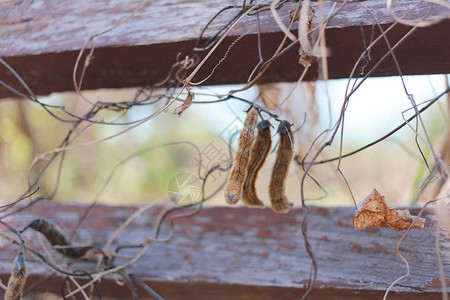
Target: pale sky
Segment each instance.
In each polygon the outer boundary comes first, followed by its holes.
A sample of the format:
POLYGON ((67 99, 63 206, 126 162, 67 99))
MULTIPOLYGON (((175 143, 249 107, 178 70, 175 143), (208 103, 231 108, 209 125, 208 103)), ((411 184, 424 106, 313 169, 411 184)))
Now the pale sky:
MULTIPOLYGON (((381 136, 403 122, 402 112, 412 107, 406 95, 399 77, 379 77, 366 80, 352 97, 346 113, 345 126, 345 140, 356 142, 363 140, 369 141, 374 138, 381 136)), ((219 132, 234 118, 236 112, 240 117, 244 117, 243 111, 248 106, 238 101, 229 101, 231 102, 209 105, 198 105, 197 109, 206 119, 210 120, 212 127, 219 132)), ((433 97, 445 89, 444 75, 431 75, 429 76, 404 76, 406 87, 409 93, 413 95, 415 100, 418 104, 433 97)), ((348 79, 341 79, 337 80, 331 80, 327 83, 332 109, 333 124, 337 120, 345 94, 348 79)), ((317 81, 316 86, 316 99, 319 109, 320 122, 325 130, 328 125, 328 100, 326 95, 324 82, 317 81)), ((252 101, 257 97, 258 89, 254 88, 240 94, 244 98, 252 101)), ((216 86, 207 88, 219 94, 226 94, 231 86, 216 86)), ((407 131, 404 130, 398 133, 401 137, 407 131)), ((445 101, 444 96, 439 102, 443 105, 445 101)), ((202 96, 197 96, 195 100, 202 100, 202 96)), ((410 116, 412 112, 411 110, 405 115, 410 116)))

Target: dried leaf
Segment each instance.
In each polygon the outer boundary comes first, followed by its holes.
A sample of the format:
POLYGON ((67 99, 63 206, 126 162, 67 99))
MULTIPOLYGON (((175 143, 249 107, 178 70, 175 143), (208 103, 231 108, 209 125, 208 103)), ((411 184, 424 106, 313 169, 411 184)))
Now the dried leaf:
POLYGON ((191 104, 194 97, 194 94, 190 92, 189 92, 186 98, 182 104, 174 109, 174 114, 178 114, 180 116, 182 112, 188 108, 191 104))
POLYGON ((371 194, 358 204, 358 210, 360 211, 364 211, 364 210, 376 212, 384 211, 388 210, 388 206, 386 204, 383 196, 375 189, 374 189, 371 194))
POLYGON ((425 219, 411 216, 411 215, 408 209, 401 210, 390 209, 385 213, 387 225, 393 229, 399 231, 406 230, 416 218, 418 220, 413 224, 412 228, 424 228, 425 224, 425 219))
POLYGON ((353 224, 356 230, 357 229, 361 229, 365 227, 371 226, 380 227, 387 227, 384 216, 382 214, 371 211, 367 210, 363 211, 353 218, 353 224))
POLYGON ((413 216, 412 217, 408 209, 398 210, 388 207, 383 196, 375 189, 374 189, 371 194, 358 204, 358 209, 360 212, 355 215, 353 219, 353 224, 356 229, 361 229, 369 226, 384 227, 389 227, 395 230, 400 231, 405 230, 414 222, 412 228, 424 228, 426 219, 413 216))

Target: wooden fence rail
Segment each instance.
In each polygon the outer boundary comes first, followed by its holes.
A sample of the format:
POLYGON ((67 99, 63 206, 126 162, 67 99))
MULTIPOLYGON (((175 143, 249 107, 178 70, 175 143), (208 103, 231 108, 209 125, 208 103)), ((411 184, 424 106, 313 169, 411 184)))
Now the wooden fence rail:
MULTIPOLYGON (((126 269, 145 282, 166 299, 299 299, 308 286, 311 261, 305 250, 301 233, 302 210, 297 209, 280 216, 267 209, 205 207, 196 215, 175 221, 175 235, 168 243, 152 245, 139 261, 126 269)), ((15 69, 36 94, 74 90, 72 76, 75 61, 80 50, 89 38, 126 18, 142 1, 103 0, 99 1, 4 1, 0 3, 0 56, 15 69)), ((96 49, 83 83, 83 89, 116 88, 150 85, 163 79, 179 54, 190 55, 201 30, 216 12, 235 1, 207 1, 159 0, 150 1, 127 22, 95 40, 96 49)), ((358 231, 352 227, 353 208, 312 208, 309 213, 309 238, 318 266, 317 286, 312 293, 312 299, 380 299, 391 282, 406 272, 405 264, 396 254, 395 248, 401 234, 390 229, 369 229, 358 231)), ((330 78, 346 78, 368 42, 373 32, 375 38, 380 35, 377 23, 385 30, 395 23, 386 10, 386 0, 371 0, 362 2, 374 13, 374 17, 359 3, 350 3, 328 24, 325 32, 330 54, 328 61, 330 78)), ((435 244, 436 221, 431 208, 424 213, 427 221, 425 229, 411 231, 399 249, 410 264, 411 275, 393 287, 392 299, 434 299, 440 297, 441 287, 435 244)), ((419 28, 395 50, 403 74, 442 74, 450 71, 450 23, 448 19, 429 27, 419 28)), ((245 83, 258 61, 256 16, 245 19, 223 42, 194 80, 205 78, 235 40, 245 33, 206 84, 245 83)), ((74 243, 103 245, 111 235, 138 207, 117 207, 96 205, 76 233, 74 243)), ((70 234, 87 206, 41 202, 3 221, 21 229, 37 216, 47 218, 58 224, 66 234, 70 234)), ((60 294, 63 278, 27 251, 26 258, 30 274, 25 290, 29 292, 49 291, 60 294)), ((142 215, 122 232, 111 247, 144 242, 164 207, 155 207, 142 215)), ((298 63, 298 48, 293 48, 272 65, 260 82, 296 81, 303 70, 298 63)), ((269 11, 260 14, 261 48, 265 60, 272 55, 284 36, 269 11)), ((35 232, 28 230, 24 234, 28 246, 41 252, 61 266, 72 262, 52 249, 44 250, 50 246, 35 232)), ((7 282, 18 247, 0 238, 0 280, 7 282)), ((130 299, 130 293, 126 286, 119 286, 114 277, 105 277, 99 286, 104 299, 130 299)), ((412 12, 407 18, 416 21, 426 14, 431 20, 449 12, 442 7, 425 2, 412 12)), ((384 40, 371 49, 367 71, 389 50, 384 40)), ((450 244, 442 233, 439 237, 444 271, 450 272, 450 244)), ((386 34, 392 46, 399 41, 412 27, 396 25, 386 34)), ((378 67, 372 76, 399 75, 390 57, 378 67)), ((205 35, 206 39, 223 25, 240 8, 233 8, 216 21, 205 35)), ((406 0, 397 0, 393 7, 393 13, 400 17, 416 3, 406 0)), ((3 66, 0 70, 0 80, 24 92, 11 73, 3 66)), ((96 263, 84 261, 67 265, 67 269, 93 271, 96 263)), ((287 2, 279 12, 284 23, 288 23, 288 14, 297 4, 287 2)), ((318 66, 314 65, 305 80, 317 79, 318 66)), ((333 2, 324 1, 324 16, 330 12, 333 2)), ((15 95, 0 86, 0 98, 15 95)), ((169 229, 165 223, 160 234, 166 235, 169 229)), ((14 237, 4 227, 0 233, 14 237)), ((144 290, 138 288, 143 300, 146 296, 144 290)), ((417 214, 419 208, 413 208, 412 213, 417 214)))
MULTIPOLYGON (((0 4, 0 54, 23 78, 34 92, 39 95, 55 92, 74 90, 72 73, 79 51, 90 37, 107 29, 127 17, 142 1, 129 1, 111 0, 75 2, 71 1, 5 1, 0 4)), ((159 0, 149 2, 124 24, 95 39, 96 50, 83 83, 83 89, 115 88, 151 85, 165 78, 171 66, 176 62, 178 54, 191 56, 196 39, 211 17, 222 8, 228 5, 234 5, 236 1, 167 1, 159 0)), ((330 78, 347 78, 356 60, 364 51, 364 41, 368 43, 374 30, 374 39, 381 34, 375 25, 378 21, 385 31, 394 21, 386 11, 386 0, 371 0, 362 2, 374 15, 359 3, 350 3, 329 22, 326 31, 327 45, 331 51, 328 63, 330 78)), ((446 74, 450 68, 450 44, 449 21, 445 20, 435 25, 418 29, 395 50, 403 74, 446 74)), ((225 60, 205 84, 245 83, 258 61, 256 16, 245 18, 221 45, 194 79, 196 81, 205 78, 222 57, 229 46, 240 35, 248 33, 233 47, 225 60)), ((298 63, 298 47, 294 47, 273 64, 262 78, 261 82, 297 81, 303 69, 298 63)), ((270 13, 266 11, 260 14, 261 46, 264 59, 270 58, 283 38, 283 34, 270 13)), ((449 12, 445 8, 425 2, 408 15, 407 20, 418 20, 429 13, 431 20, 449 12)), ((366 72, 389 50, 383 39, 371 49, 366 72)), ((372 76, 386 76, 399 75, 393 61, 390 57, 376 69, 372 76)), ((240 8, 228 10, 205 32, 205 38, 209 37, 228 21, 240 8)), ((404 36, 412 27, 395 25, 387 36, 392 46, 404 36)), ((403 16, 416 2, 407 0, 394 1, 392 12, 397 16, 403 16)), ((0 67, 0 78, 14 87, 20 87, 8 70, 0 67)), ((289 12, 295 8, 296 3, 286 3, 279 12, 283 22, 287 25, 289 12)), ((314 65, 307 75, 307 81, 318 77, 318 66, 314 65)), ((333 5, 332 1, 324 1, 324 16, 328 15, 333 5)), ((0 98, 14 95, 0 86, 0 98)), ((318 12, 314 22, 318 24, 318 12)), ((312 2, 317 11, 317 2, 312 2)))
MULTIPOLYGON (((163 244, 153 244, 138 262, 125 269, 143 280, 165 299, 299 299, 308 284, 311 262, 305 250, 301 230, 301 223, 304 216, 300 208, 284 215, 275 214, 269 209, 261 209, 217 207, 206 207, 192 217, 175 220, 175 235, 170 242, 163 244)), ((368 228, 359 232, 352 227, 353 208, 334 208, 312 207, 309 216, 309 239, 318 264, 317 286, 310 299, 380 299, 390 283, 407 271, 405 265, 396 254, 395 247, 402 233, 390 229, 368 228)), ((435 246, 436 220, 431 209, 425 211, 426 227, 410 231, 399 249, 410 264, 411 275, 394 287, 391 299, 440 299, 440 280, 435 246)), ((102 247, 113 232, 138 208, 96 205, 72 240, 77 244, 96 244, 102 247)), ((5 221, 21 229, 37 216, 47 218, 58 224, 64 233, 69 235, 87 206, 49 203, 37 203, 32 210, 24 211, 5 221)), ((35 291, 50 291, 60 294, 62 278, 31 254, 25 252, 30 274, 26 287, 35 291)), ((165 207, 155 207, 143 214, 120 234, 110 249, 121 245, 142 243, 152 232, 152 227, 165 207)), ((0 255, 0 278, 6 283, 18 247, 7 243, 2 239, 0 255)), ((114 299, 131 299, 127 286, 118 286, 113 277, 106 277, 99 285, 102 296, 114 299)), ((444 271, 450 272, 450 243, 441 233, 440 240, 444 271)), ((28 246, 45 253, 37 233, 33 231, 26 231, 24 235, 28 246)), ((95 261, 72 264, 68 270, 83 269, 87 271, 94 271, 95 261)), ((70 262, 51 248, 48 254, 59 265, 70 262)), ((162 227, 161 236, 168 235, 167 221, 162 227)), ((144 291, 140 289, 142 299, 146 299, 144 291)), ((416 215, 419 210, 415 208, 411 212, 416 215)), ((46 240, 43 244, 50 248, 46 240)), ((131 255, 137 251, 127 251, 131 255)))

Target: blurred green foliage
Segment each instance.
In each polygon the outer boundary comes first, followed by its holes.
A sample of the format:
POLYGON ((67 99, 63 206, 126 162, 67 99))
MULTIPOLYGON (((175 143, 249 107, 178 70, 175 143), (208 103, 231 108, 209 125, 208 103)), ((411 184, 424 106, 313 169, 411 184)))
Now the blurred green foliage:
MULTIPOLYGON (((212 140, 217 138, 216 134, 210 130, 206 121, 193 110, 188 110, 179 117, 173 114, 171 109, 140 127, 116 138, 85 147, 76 147, 65 152, 62 166, 60 170, 61 155, 51 164, 42 177, 40 191, 36 194, 47 197, 57 188, 55 200, 64 201, 91 202, 102 189, 113 171, 117 167, 106 187, 99 197, 98 201, 118 204, 125 204, 145 202, 167 195, 167 184, 177 173, 186 172, 197 174, 198 164, 196 149, 187 144, 167 145, 174 142, 189 141, 199 146, 199 150, 212 140), (123 164, 117 165, 129 156, 146 149, 150 150, 128 160, 123 164)), ((72 123, 65 123, 58 121, 39 106, 24 100, 4 100, 0 103, 0 146, 1 158, 0 181, 1 197, 4 200, 12 201, 28 189, 28 183, 38 178, 51 155, 47 155, 45 159, 39 160, 30 168, 35 156, 57 148, 72 127, 72 123)), ((79 135, 72 144, 74 146, 102 139, 126 129, 129 126, 107 125, 86 125, 85 129, 74 134, 79 135)), ((69 105, 74 98, 74 94, 65 93, 50 97, 52 101, 69 105)), ((103 97, 108 97, 111 102, 124 96, 124 92, 114 98, 114 93, 103 91, 103 97)), ((120 113, 108 112, 100 117, 105 120, 114 120, 120 113)), ((122 117, 121 122, 134 120, 139 117, 131 115, 122 117)), ((132 97, 133 91, 129 91, 127 96, 132 97)), ((82 107, 78 104, 77 109, 81 111, 82 107)))

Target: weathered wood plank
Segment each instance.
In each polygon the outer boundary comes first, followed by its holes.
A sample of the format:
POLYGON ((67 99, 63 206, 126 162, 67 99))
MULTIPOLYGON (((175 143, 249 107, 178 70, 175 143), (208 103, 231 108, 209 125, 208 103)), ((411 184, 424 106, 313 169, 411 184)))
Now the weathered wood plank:
MULTIPOLYGON (((304 247, 301 232, 302 211, 297 209, 285 215, 276 214, 268 209, 209 207, 192 217, 177 220, 174 238, 168 244, 154 244, 138 262, 126 269, 142 278, 166 299, 248 299, 253 297, 259 299, 297 299, 305 290, 310 270, 310 261, 304 247)), ((359 299, 363 296, 369 299, 379 299, 390 283, 405 272, 405 264, 396 256, 395 248, 401 233, 386 229, 371 228, 361 231, 354 230, 352 226, 353 208, 324 208, 314 207, 310 209, 309 224, 309 238, 317 260, 319 271, 314 299, 347 299, 359 299)), ((436 223, 431 209, 426 211, 426 229, 412 230, 402 244, 401 251, 410 264, 411 276, 401 282, 393 289, 399 299, 428 299, 439 294, 440 286, 434 240, 436 223)), ((104 244, 113 232, 137 207, 112 207, 99 205, 94 208, 79 230, 74 241, 82 244, 91 243, 104 244)), ((69 233, 83 212, 83 206, 40 203, 34 207, 34 212, 23 212, 5 220, 20 229, 37 216, 49 218, 61 226, 64 232, 69 233)), ((149 235, 162 207, 156 207, 144 214, 119 236, 112 249, 118 245, 141 243, 149 235)), ((7 279, 17 248, 0 239, 0 272, 3 283, 7 279)), ((27 253, 30 273, 30 280, 28 284, 53 272, 27 253)), ((116 286, 113 280, 103 280, 100 287, 105 296, 128 297, 128 288, 116 286)), ((441 234, 441 248, 445 273, 450 271, 450 244, 441 234)), ((58 292, 60 279, 55 278, 34 288, 35 291, 46 290, 58 292)), ((33 231, 24 234, 28 244, 37 249, 43 249, 33 231)), ((64 259, 51 249, 52 257, 60 264, 64 259)), ((81 265, 83 269, 94 268, 94 262, 81 265)), ((169 231, 166 223, 161 230, 163 236, 169 231)), ((74 264, 70 269, 80 269, 80 265, 74 264)), ((412 214, 417 213, 419 209, 412 209, 412 214)), ((132 254, 136 250, 123 253, 132 254)))
MULTIPOLYGON (((127 1, 111 0, 75 2, 62 0, 49 2, 42 1, 13 1, 0 3, 0 55, 16 69, 36 94, 46 94, 57 91, 73 90, 72 71, 78 51, 91 36, 104 30, 124 19, 141 1, 127 1)), ((236 1, 184 1, 180 0, 166 1, 149 1, 130 21, 97 38, 95 58, 91 63, 84 84, 85 89, 116 88, 152 84, 165 77, 170 67, 176 60, 177 54, 191 55, 194 42, 209 19, 219 10, 236 1)), ((363 7, 355 3, 350 3, 330 22, 326 31, 327 43, 332 52, 329 62, 330 79, 348 77, 353 64, 364 49, 360 29, 362 24, 367 41, 370 36, 374 19, 363 7)), ((450 70, 449 43, 448 20, 433 26, 420 29, 396 51, 404 74, 419 74, 446 73, 450 70)), ((226 60, 206 83, 210 84, 241 83, 245 82, 258 61, 256 27, 256 16, 246 18, 237 26, 196 78, 201 79, 208 75, 211 69, 222 57, 228 46, 241 34, 248 33, 232 50, 226 60)), ((263 82, 293 81, 298 79, 301 69, 298 64, 298 53, 296 47, 277 61, 262 79, 263 82)), ((265 59, 269 58, 283 37, 270 12, 265 12, 260 15, 262 38, 262 48, 265 59)), ((363 1, 371 10, 379 22, 386 27, 394 21, 387 13, 384 0, 363 1)), ((219 29, 239 8, 228 11, 212 25, 204 36, 209 37, 219 29)), ((376 76, 397 75, 392 60, 388 60, 372 75, 376 76)), ((406 0, 395 1, 393 12, 399 17, 416 3, 406 0)), ((388 36, 393 45, 406 33, 409 27, 397 26, 388 36)), ((427 14, 431 4, 420 5, 408 18, 416 21, 427 14)), ((381 43, 371 50, 372 64, 386 52, 385 44, 381 43)), ((283 22, 288 23, 288 12, 295 7, 296 3, 286 3, 279 12, 283 22)), ((0 68, 0 78, 17 88, 17 83, 5 69, 0 68)), ((431 18, 448 13, 444 8, 436 6, 430 10, 431 18)), ((308 74, 307 79, 317 78, 317 66, 308 74)), ((324 15, 328 14, 333 2, 325 1, 324 15)), ((0 97, 12 95, 1 87, 0 97)))
MULTIPOLYGON (((2 28, 1 32, 2 44, 0 51, 1 56, 31 55, 77 50, 82 47, 89 37, 105 30, 126 18, 142 1, 134 0, 125 2, 118 0, 106 0, 74 3, 66 0, 50 1, 16 1, 4 2, 0 4, 2 28)), ((154 44, 162 44, 197 39, 202 28, 221 8, 239 3, 239 1, 224 1, 214 0, 206 2, 179 0, 161 0, 150 2, 128 21, 109 33, 96 38, 96 47, 135 46, 142 46, 154 44)), ((329 28, 338 28, 374 24, 374 20, 362 7, 355 3, 349 3, 344 10, 330 21, 329 28)), ((394 21, 387 13, 385 1, 371 1, 364 2, 381 24, 389 24, 394 21)), ((281 31, 276 25, 270 12, 263 12, 260 17, 261 33, 281 31)), ((214 22, 205 35, 206 39, 220 29, 240 8, 236 8, 225 12, 218 22, 214 22)), ((246 33, 257 33, 255 17, 249 17, 248 21, 238 24, 232 35, 236 36, 246 33)), ((408 1, 395 1, 392 12, 399 17, 415 4, 408 1)), ((408 16, 408 20, 417 21, 427 14, 430 5, 422 5, 408 16)), ((282 20, 287 23, 289 12, 296 7, 297 3, 287 3, 278 11, 282 20)), ((324 1, 324 17, 330 13, 333 2, 324 1)), ((442 7, 436 6, 431 11, 432 16, 443 14, 442 7)), ((312 5, 317 9, 317 2, 312 5)))

